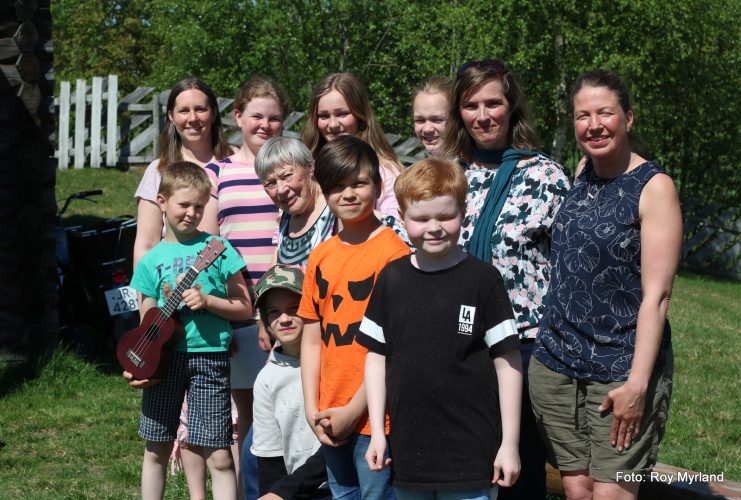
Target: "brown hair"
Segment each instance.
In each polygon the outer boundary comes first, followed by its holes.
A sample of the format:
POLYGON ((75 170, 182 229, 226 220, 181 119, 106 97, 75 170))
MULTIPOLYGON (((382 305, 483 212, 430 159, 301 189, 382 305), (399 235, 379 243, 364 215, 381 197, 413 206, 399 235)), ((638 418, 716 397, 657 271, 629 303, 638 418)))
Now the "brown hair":
MULTIPOLYGON (((631 94, 627 84, 615 71, 603 69, 598 69, 581 74, 571 87, 570 96, 570 105, 573 111, 573 104, 576 94, 585 87, 603 87, 614 93, 618 99, 622 111, 626 114, 633 111, 631 94)), ((651 149, 641 136, 635 133, 635 127, 627 132, 629 143, 632 151, 643 157, 649 157, 653 156, 651 149)))
POLYGON ((469 162, 473 162, 473 151, 475 144, 467 131, 460 112, 461 106, 472 93, 490 81, 495 79, 500 81, 511 112, 508 134, 508 142, 510 146, 519 149, 536 149, 539 141, 528 110, 525 97, 517 81, 511 71, 502 64, 504 71, 496 71, 476 65, 472 65, 460 73, 456 80, 451 100, 449 118, 441 139, 440 149, 445 157, 452 159, 462 158, 469 162))
POLYGON ((343 96, 351 112, 358 122, 358 130, 357 137, 368 143, 385 163, 392 165, 400 172, 401 166, 397 156, 386 138, 380 125, 376 120, 363 84, 357 76, 351 73, 335 73, 327 76, 317 85, 310 100, 305 127, 302 133, 302 139, 312 153, 314 158, 318 158, 319 152, 327 142, 322 136, 317 126, 318 116, 318 103, 321 98, 332 91, 337 91, 343 96))
POLYGON ((176 190, 184 188, 192 188, 204 196, 210 195, 212 188, 211 182, 205 169, 194 163, 189 161, 176 161, 164 166, 161 170, 161 178, 158 193, 168 199, 176 190))
POLYGON ((212 120, 210 133, 211 143, 211 148, 216 159, 221 160, 231 154, 231 149, 224 137, 217 99, 212 89, 204 82, 198 78, 192 77, 178 81, 172 88, 167 99, 165 122, 160 139, 160 156, 158 168, 161 172, 163 168, 173 161, 178 161, 183 159, 181 151, 182 141, 169 115, 173 111, 177 97, 184 91, 193 89, 198 90, 206 95, 212 115, 212 120))
POLYGON ((604 69, 598 69, 581 74, 571 87, 570 96, 570 100, 572 107, 575 95, 584 87, 603 87, 615 93, 618 98, 621 108, 625 114, 632 110, 630 92, 628 86, 616 72, 604 69))
POLYGON ((378 156, 372 147, 364 141, 354 136, 341 136, 325 145, 320 152, 315 163, 314 175, 325 196, 344 179, 353 174, 358 174, 363 167, 369 168, 372 180, 376 187, 377 195, 381 192, 382 183, 378 156))
POLYGON ((270 78, 259 76, 254 76, 242 84, 235 98, 233 108, 236 111, 243 112, 247 104, 252 100, 256 98, 264 98, 269 97, 275 99, 281 110, 282 117, 285 118, 288 112, 290 104, 288 97, 280 86, 270 78))
POLYGON ((417 162, 402 173, 397 179, 394 186, 394 191, 401 211, 405 212, 409 203, 441 196, 452 196, 456 201, 462 213, 465 213, 466 197, 468 190, 468 182, 460 166, 451 161, 437 158, 429 158, 417 162))

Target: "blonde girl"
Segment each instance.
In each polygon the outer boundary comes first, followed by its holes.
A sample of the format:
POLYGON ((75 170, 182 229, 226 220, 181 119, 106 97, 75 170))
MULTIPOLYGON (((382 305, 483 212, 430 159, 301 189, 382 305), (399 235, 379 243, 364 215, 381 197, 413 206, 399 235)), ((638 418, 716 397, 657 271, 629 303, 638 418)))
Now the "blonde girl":
MULTIPOLYGON (((272 241, 278 225, 278 209, 263 189, 255 170, 255 157, 266 140, 281 134, 283 123, 288 107, 288 100, 282 89, 272 80, 262 77, 253 77, 241 86, 235 99, 233 113, 235 120, 241 131, 242 145, 236 153, 221 161, 208 164, 206 168, 214 186, 213 196, 216 200, 215 221, 219 235, 227 239, 243 258, 246 265, 243 274, 251 296, 254 300, 253 286, 270 266, 274 248, 272 241)), ((268 356, 258 344, 258 319, 255 315, 250 321, 234 325, 234 347, 231 362, 231 381, 232 395, 238 411, 238 441, 240 451, 252 421, 253 384, 258 373, 265 363, 268 356)), ((270 348, 268 343, 262 346, 265 350, 270 348)), ((247 476, 240 474, 242 480, 247 476)))
POLYGON ((451 95, 454 83, 450 78, 442 76, 436 76, 429 78, 414 90, 412 97, 412 106, 415 135, 430 154, 434 154, 438 147, 448 119, 451 95))

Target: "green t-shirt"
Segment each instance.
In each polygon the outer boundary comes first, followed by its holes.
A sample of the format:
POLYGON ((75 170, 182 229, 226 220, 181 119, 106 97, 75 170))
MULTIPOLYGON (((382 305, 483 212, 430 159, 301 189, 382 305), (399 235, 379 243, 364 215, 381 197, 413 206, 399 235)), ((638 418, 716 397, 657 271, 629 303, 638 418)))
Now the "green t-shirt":
MULTIPOLYGON (((203 232, 199 236, 185 243, 172 243, 161 241, 141 258, 132 277, 131 286, 146 296, 156 298, 158 307, 163 307, 166 301, 163 287, 167 284, 173 292, 176 287, 176 279, 179 274, 187 272, 189 268, 196 260, 198 253, 206 246, 206 242, 213 237, 224 241, 227 250, 213 264, 199 273, 193 286, 202 285, 201 292, 221 298, 226 297, 226 281, 244 267, 244 261, 226 240, 203 232)), ((177 317, 182 322, 185 332, 184 338, 176 344, 175 350, 185 352, 222 352, 227 350, 232 336, 232 329, 228 321, 204 310, 192 311, 181 303, 177 311, 177 317)))

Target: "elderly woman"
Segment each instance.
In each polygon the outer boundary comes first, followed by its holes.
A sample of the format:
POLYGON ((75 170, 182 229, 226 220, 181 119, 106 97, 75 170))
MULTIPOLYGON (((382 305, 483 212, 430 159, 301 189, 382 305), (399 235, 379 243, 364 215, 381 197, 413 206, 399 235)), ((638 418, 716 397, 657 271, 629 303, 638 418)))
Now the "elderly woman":
POLYGON ((272 263, 294 265, 305 268, 311 250, 321 242, 333 236, 337 231, 337 219, 329 209, 320 187, 313 175, 314 161, 310 151, 300 140, 284 137, 276 137, 268 140, 257 155, 255 163, 256 172, 267 194, 283 212, 279 224, 277 244, 272 263))
MULTIPOLYGON (((568 180, 561 167, 536 149, 538 139, 527 110, 525 99, 514 76, 504 63, 493 59, 464 64, 458 71, 452 96, 449 118, 439 147, 442 155, 458 160, 464 167, 469 183, 466 212, 459 243, 471 254, 497 267, 508 291, 520 336, 523 370, 527 369, 539 322, 543 313, 543 301, 549 280, 548 262, 553 218, 562 198, 568 190, 568 180)), ((525 376, 520 431, 519 450, 523 468, 519 479, 513 488, 500 488, 500 498, 545 498, 545 451, 539 439, 530 406, 525 376)))
POLYGON ((530 370, 532 406, 546 441, 550 462, 560 471, 567 498, 635 498, 640 482, 625 479, 647 473, 654 465, 667 417, 672 384, 673 360, 667 311, 682 244, 682 217, 677 193, 671 178, 661 168, 632 150, 629 134, 634 122, 628 87, 613 71, 597 70, 582 75, 573 86, 571 94, 576 142, 586 155, 577 169, 574 187, 566 197, 554 223, 551 287, 530 370))

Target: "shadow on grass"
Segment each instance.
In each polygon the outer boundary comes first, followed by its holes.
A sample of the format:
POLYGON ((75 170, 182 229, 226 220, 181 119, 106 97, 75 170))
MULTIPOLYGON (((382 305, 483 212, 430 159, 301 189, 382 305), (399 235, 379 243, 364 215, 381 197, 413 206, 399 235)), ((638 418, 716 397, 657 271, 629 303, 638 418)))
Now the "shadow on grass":
POLYGON ((20 389, 25 385, 39 378, 48 367, 59 363, 61 359, 73 359, 77 362, 83 363, 101 373, 106 374, 120 374, 122 370, 117 361, 113 350, 109 348, 100 348, 82 355, 79 351, 79 346, 67 343, 59 342, 56 347, 50 349, 46 352, 32 355, 30 359, 24 362, 16 363, 0 364, 0 399, 20 389))

